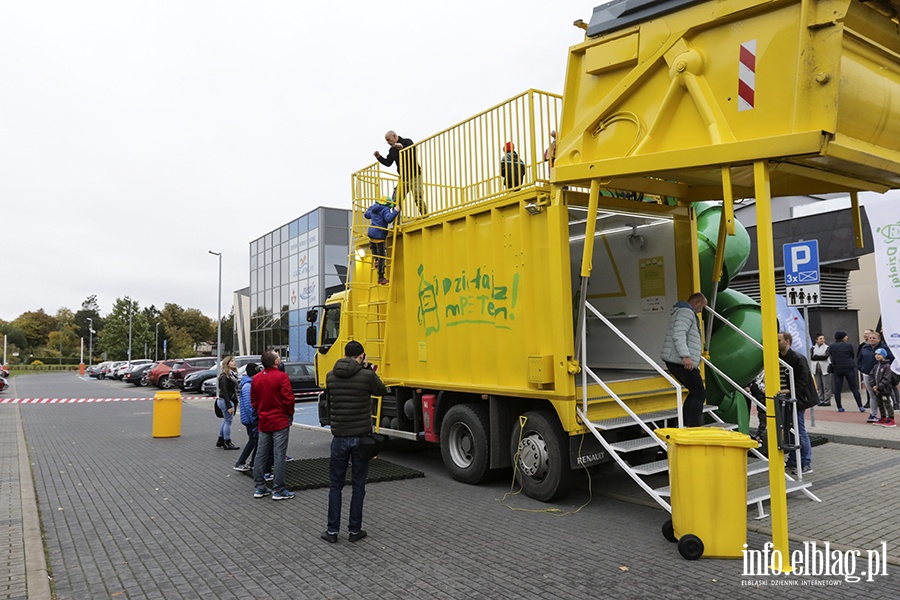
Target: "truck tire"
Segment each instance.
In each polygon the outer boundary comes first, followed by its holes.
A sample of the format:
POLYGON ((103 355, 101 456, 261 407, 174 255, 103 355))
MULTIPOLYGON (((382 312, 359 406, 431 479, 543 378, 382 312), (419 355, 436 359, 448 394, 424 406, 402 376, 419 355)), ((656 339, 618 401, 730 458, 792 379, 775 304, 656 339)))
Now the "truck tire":
POLYGON ((568 446, 567 436, 556 419, 540 411, 529 411, 523 415, 526 424, 522 427, 520 418, 513 429, 511 441, 511 453, 513 457, 516 477, 526 495, 537 500, 547 502, 562 498, 570 492, 574 481, 574 475, 569 467, 568 446))
POLYGON ((464 483, 477 484, 485 480, 490 473, 489 462, 488 424, 489 418, 486 407, 474 404, 459 404, 451 408, 443 419, 441 427, 441 452, 444 464, 453 478, 464 483))

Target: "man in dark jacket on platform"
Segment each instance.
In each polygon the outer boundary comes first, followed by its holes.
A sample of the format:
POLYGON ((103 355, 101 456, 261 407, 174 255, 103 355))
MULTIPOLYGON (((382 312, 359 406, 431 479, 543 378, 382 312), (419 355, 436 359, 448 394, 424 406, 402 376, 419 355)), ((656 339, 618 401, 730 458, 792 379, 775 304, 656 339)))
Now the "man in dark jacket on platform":
POLYGON ((372 431, 372 396, 384 396, 389 392, 367 362, 363 346, 359 342, 351 341, 345 347, 345 356, 337 361, 333 369, 326 375, 326 386, 329 402, 330 424, 333 437, 331 446, 329 475, 330 485, 327 529, 320 537, 330 543, 336 543, 340 529, 342 494, 348 464, 352 456, 352 491, 348 527, 350 543, 364 539, 367 534, 362 528, 362 515, 369 461, 363 457, 361 452, 362 438, 372 431))

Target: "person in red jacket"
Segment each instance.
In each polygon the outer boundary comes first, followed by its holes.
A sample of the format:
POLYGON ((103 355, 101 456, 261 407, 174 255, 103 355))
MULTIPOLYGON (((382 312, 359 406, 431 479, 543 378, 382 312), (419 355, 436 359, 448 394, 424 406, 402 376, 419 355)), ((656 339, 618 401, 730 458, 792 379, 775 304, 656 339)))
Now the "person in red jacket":
POLYGON ((258 445, 253 470, 255 487, 254 498, 261 498, 270 494, 264 480, 270 449, 274 460, 274 486, 272 492, 272 500, 292 499, 295 495, 285 488, 285 459, 291 425, 294 412, 294 397, 288 375, 278 368, 281 361, 280 356, 273 350, 268 350, 260 356, 264 370, 255 376, 251 388, 251 405, 257 412, 259 419, 258 429, 259 433, 258 445))

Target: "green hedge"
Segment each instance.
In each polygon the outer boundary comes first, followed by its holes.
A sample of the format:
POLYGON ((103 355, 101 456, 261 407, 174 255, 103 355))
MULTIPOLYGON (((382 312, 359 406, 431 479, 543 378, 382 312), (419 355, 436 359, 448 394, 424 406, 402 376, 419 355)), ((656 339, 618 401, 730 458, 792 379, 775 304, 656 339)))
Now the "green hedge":
POLYGON ((78 371, 78 365, 60 365, 56 364, 48 365, 20 365, 12 364, 7 366, 11 374, 22 373, 49 372, 61 372, 78 371))

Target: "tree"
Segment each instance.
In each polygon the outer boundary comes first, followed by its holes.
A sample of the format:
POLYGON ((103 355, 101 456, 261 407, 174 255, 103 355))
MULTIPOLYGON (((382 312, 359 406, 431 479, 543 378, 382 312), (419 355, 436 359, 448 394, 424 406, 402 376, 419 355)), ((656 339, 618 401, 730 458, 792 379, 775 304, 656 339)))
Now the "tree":
MULTIPOLYGON (((98 336, 101 344, 106 353, 108 360, 128 360, 129 326, 129 315, 131 315, 132 323, 132 348, 134 348, 134 319, 140 314, 137 302, 126 297, 123 299, 117 298, 110 314, 106 317, 103 331, 100 332, 98 336)), ((132 352, 132 358, 136 357, 132 352)))
POLYGON ((62 307, 57 312, 55 318, 57 325, 57 331, 51 332, 48 336, 48 340, 46 356, 71 357, 78 357, 80 350, 80 340, 74 314, 68 308, 62 307))
POLYGON ((184 309, 175 304, 167 303, 164 307, 162 313, 162 320, 165 325, 169 341, 173 340, 173 329, 177 328, 190 337, 192 345, 213 340, 215 336, 215 325, 212 319, 204 315, 197 309, 184 309))
POLYGON ((230 353, 234 353, 237 347, 234 338, 234 313, 233 306, 228 316, 224 319, 222 321, 221 335, 223 348, 222 353, 223 356, 230 353))
POLYGON ((91 323, 88 318, 92 319, 93 328, 95 332, 94 337, 98 331, 103 330, 103 320, 100 315, 99 306, 96 295, 90 295, 86 299, 82 304, 81 309, 74 314, 74 320, 78 330, 78 335, 88 341, 91 336, 90 331, 91 323))
POLYGON ((36 311, 29 311, 21 314, 18 318, 13 321, 13 325, 19 329, 24 333, 27 343, 27 350, 33 352, 37 349, 47 345, 49 333, 58 330, 56 319, 48 314, 41 308, 36 311))
POLYGON ((175 326, 167 328, 168 350, 168 355, 172 358, 188 358, 196 356, 194 348, 194 342, 189 332, 181 327, 175 326))

